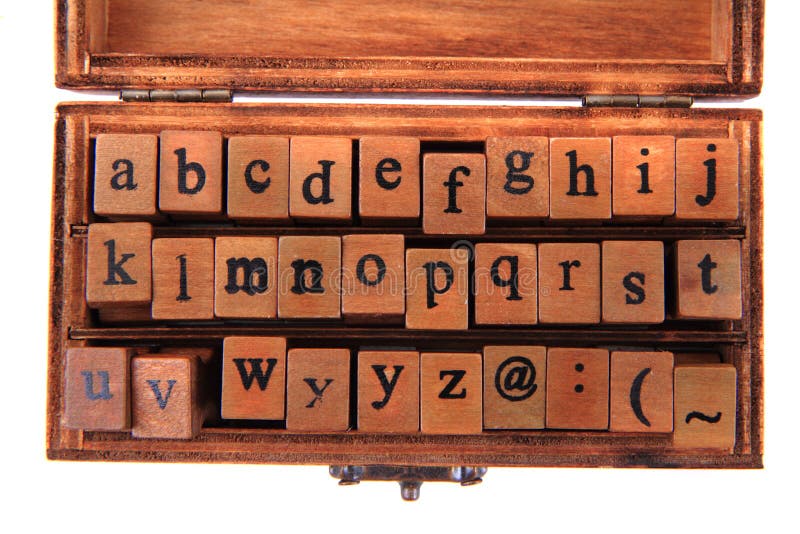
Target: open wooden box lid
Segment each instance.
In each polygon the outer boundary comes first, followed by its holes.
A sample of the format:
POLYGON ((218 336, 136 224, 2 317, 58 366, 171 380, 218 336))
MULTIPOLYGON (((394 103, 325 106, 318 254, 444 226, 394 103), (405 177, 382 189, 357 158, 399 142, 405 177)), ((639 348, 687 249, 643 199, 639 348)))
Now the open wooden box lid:
POLYGON ((762 79, 763 0, 454 0, 446 2, 415 0, 215 0, 211 2, 186 0, 58 0, 57 86, 90 89, 151 89, 218 88, 264 91, 335 91, 489 93, 554 95, 625 94, 748 96, 759 93, 762 79))

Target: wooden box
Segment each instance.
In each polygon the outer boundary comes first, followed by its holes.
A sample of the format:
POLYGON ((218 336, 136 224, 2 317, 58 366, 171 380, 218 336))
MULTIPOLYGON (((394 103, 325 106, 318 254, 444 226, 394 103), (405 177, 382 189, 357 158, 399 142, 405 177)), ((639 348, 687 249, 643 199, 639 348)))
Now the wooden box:
MULTIPOLYGON (((219 1, 202 5, 188 1, 58 0, 57 5, 57 85, 64 88, 122 90, 123 103, 62 103, 57 110, 52 236, 47 451, 51 459, 328 464, 348 466, 482 466, 761 467, 763 446, 762 231, 761 111, 749 109, 690 108, 693 97, 745 97, 759 94, 762 76, 763 0, 708 0, 692 3, 628 0, 616 4, 535 0, 518 3, 464 0, 445 3, 323 1, 219 1), (487 137, 611 138, 621 136, 732 139, 739 145, 739 211, 734 221, 610 220, 595 224, 584 222, 488 220, 484 235, 464 237, 472 243, 663 241, 668 252, 681 240, 735 240, 741 244, 741 319, 683 320, 667 307, 667 321, 643 327, 623 324, 476 326, 471 315, 468 330, 434 331, 381 323, 359 326, 337 319, 298 321, 276 319, 175 321, 149 320, 149 308, 91 310, 84 299, 88 226, 106 219, 93 213, 93 167, 96 137, 102 134, 156 134, 167 130, 218 131, 225 141, 234 136, 325 136, 358 139, 364 136, 418 137, 422 152, 483 152, 487 137), (281 422, 223 420, 219 413, 222 339, 232 336, 284 336, 288 348, 348 348, 355 357, 361 347, 408 347, 419 352, 481 353, 486 345, 621 348, 713 354, 736 370, 735 442, 731 450, 676 447, 671 434, 548 429, 487 430, 466 436, 419 433, 305 432, 287 430, 281 422), (134 438, 129 431, 84 431, 65 426, 65 356, 67 349, 95 346, 130 347, 137 353, 173 354, 190 347, 211 355, 200 373, 213 407, 198 435, 187 441, 134 438), (438 94, 459 93, 487 97, 480 106, 270 103, 228 103, 229 90, 438 94), (499 94, 584 97, 584 107, 501 106, 488 98, 499 94), (373 20, 388 13, 399 15, 378 26, 373 20), (264 32, 259 20, 267 20, 276 31, 264 32)), ((377 234, 404 234, 407 248, 449 248, 460 236, 424 234, 419 219, 393 227, 363 225, 355 212, 347 224, 239 223, 223 216, 198 225, 167 218, 153 220, 153 238, 377 234)))

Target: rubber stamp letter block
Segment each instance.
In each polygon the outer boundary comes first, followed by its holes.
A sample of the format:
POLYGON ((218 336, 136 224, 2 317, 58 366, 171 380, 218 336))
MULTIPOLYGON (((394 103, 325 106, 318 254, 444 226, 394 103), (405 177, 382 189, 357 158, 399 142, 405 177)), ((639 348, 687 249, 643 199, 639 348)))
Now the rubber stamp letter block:
POLYGON ((613 217, 658 218, 672 216, 675 212, 675 138, 671 136, 618 136, 613 138, 613 217))
POLYGON ((518 324, 537 324, 537 265, 536 244, 495 244, 481 243, 476 246, 474 280, 475 302, 475 322, 480 325, 485 324, 501 325, 518 324))
POLYGON ((676 159, 676 209, 675 216, 677 220, 735 221, 739 214, 739 189, 738 142, 734 139, 678 139, 676 159))
POLYGON ((538 246, 539 323, 591 324, 600 322, 601 306, 600 245, 592 243, 543 243, 538 246))
POLYGON ((679 448, 715 449, 733 450, 736 434, 736 403, 737 390, 735 366, 728 364, 676 365, 674 372, 674 426, 673 445, 679 448))
POLYGON ((66 358, 64 409, 64 417, 63 422, 66 427, 75 429, 116 431, 127 430, 130 426, 130 378, 129 374, 131 351, 125 348, 97 347, 67 348, 66 358))
POLYGON ((669 433, 673 428, 673 354, 669 352, 641 352, 613 351, 611 355, 611 388, 610 411, 610 430, 614 432, 636 432, 669 433))
POLYGON ((280 318, 339 318, 341 314, 341 238, 329 236, 287 236, 279 238, 279 275, 278 314, 280 318))
POLYGON ((197 357, 188 355, 170 355, 160 354, 156 356, 137 356, 132 359, 133 418, 132 435, 138 438, 158 438, 191 439, 199 433, 203 423, 204 412, 200 393, 199 372, 199 361, 197 357))
POLYGON ((323 137, 292 137, 290 154, 290 216, 298 220, 315 221, 327 221, 343 223, 351 221, 352 155, 352 141, 347 138, 323 137))
POLYGON ((424 155, 423 164, 423 230, 425 234, 460 234, 475 235, 485 233, 486 205, 486 163, 484 154, 469 154, 433 153, 424 155))
POLYGON ((293 349, 288 352, 287 394, 287 408, 286 429, 293 431, 307 431, 328 432, 345 431, 349 429, 350 354, 349 349, 293 349))
POLYGON ((549 213, 549 139, 545 137, 511 137, 507 138, 491 137, 486 140, 487 176, 487 217, 491 219, 525 219, 546 218, 549 213))
POLYGON ((420 212, 420 144, 419 139, 410 137, 370 137, 361 137, 359 144, 359 213, 362 219, 368 221, 406 221, 419 218, 420 212))
POLYGON ((660 323, 664 321, 665 311, 664 248, 662 241, 603 241, 602 246, 602 322, 613 323, 660 323))
POLYGON ((159 190, 159 208, 167 214, 213 216, 222 213, 222 137, 219 132, 197 131, 161 131, 159 190))
POLYGON ((406 254, 406 327, 410 329, 430 329, 463 330, 468 329, 468 302, 469 298, 468 275, 468 251, 455 247, 454 249, 407 249, 406 254))
POLYGON ((89 225, 87 244, 86 299, 90 307, 127 306, 146 305, 151 302, 151 276, 152 272, 151 259, 152 226, 148 223, 99 223, 89 225))
POLYGON ((285 137, 259 136, 237 136, 228 139, 227 168, 227 215, 231 218, 243 221, 287 222, 289 218, 289 139, 285 137))
POLYGON ((366 432, 379 432, 383 433, 396 432, 410 433, 419 431, 420 406, 419 353, 412 351, 363 351, 358 353, 358 430, 366 432))
POLYGON ((611 138, 555 138, 550 140, 550 218, 556 220, 606 220, 611 218, 611 138))
POLYGON ((286 370, 286 339, 278 337, 237 337, 225 337, 223 344, 221 413, 223 419, 283 420, 285 416, 286 370))
POLYGON ((676 316, 685 319, 740 319, 742 315, 741 260, 741 249, 740 242, 736 240, 700 240, 696 241, 679 241, 675 244, 678 282, 676 316))
POLYGON ((602 349, 580 348, 549 348, 547 357, 546 428, 571 429, 606 430, 609 426, 609 351, 602 349))
POLYGON ((158 136, 143 134, 99 134, 96 139, 95 152, 94 197, 94 211, 97 215, 113 217, 153 217, 157 214, 156 203, 157 177, 158 136))
POLYGON ((421 432, 432 434, 479 434, 482 430, 482 359, 480 353, 422 353, 421 358, 421 432))
POLYGON ((546 360, 546 348, 541 346, 486 346, 483 353, 484 386, 483 425, 485 429, 540 429, 545 427, 546 360))
POLYGON ((216 316, 222 318, 275 318, 277 314, 277 297, 278 277, 277 273, 278 255, 278 240, 273 237, 216 237, 215 242, 215 299, 214 303, 216 316))
POLYGON ((359 235, 347 235, 342 238, 342 313, 345 318, 357 322, 401 322, 405 312, 405 258, 404 235, 387 235, 361 234, 359 235))
POLYGON ((153 274, 153 287, 152 318, 157 319, 212 319, 214 315, 214 240, 210 238, 164 238, 152 240, 153 274))

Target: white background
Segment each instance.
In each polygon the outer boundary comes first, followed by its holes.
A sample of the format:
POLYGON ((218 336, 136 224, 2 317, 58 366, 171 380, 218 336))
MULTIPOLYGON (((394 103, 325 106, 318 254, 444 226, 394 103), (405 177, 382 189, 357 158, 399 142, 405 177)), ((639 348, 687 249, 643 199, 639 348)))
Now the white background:
POLYGON ((39 531, 38 527, 83 532, 190 529, 231 532, 240 529, 269 532, 287 528, 325 532, 341 529, 398 532, 412 529, 513 531, 674 531, 682 526, 690 532, 708 529, 720 533, 754 530, 797 532, 798 396, 797 260, 800 187, 797 66, 799 3, 787 0, 771 0, 767 10, 765 81, 762 95, 744 105, 764 109, 766 254, 765 258, 766 300, 766 469, 753 471, 562 469, 491 469, 483 484, 469 489, 450 484, 424 484, 419 503, 403 503, 395 483, 368 483, 340 489, 324 467, 220 465, 123 464, 48 462, 45 457, 46 354, 54 109, 58 101, 114 99, 114 95, 83 95, 54 89, 52 1, 5 1, 0 6, 0 102, 3 139, 0 145, 0 213, 2 217, 0 264, 0 306, 2 333, 0 360, 0 529, 6 532, 39 531))

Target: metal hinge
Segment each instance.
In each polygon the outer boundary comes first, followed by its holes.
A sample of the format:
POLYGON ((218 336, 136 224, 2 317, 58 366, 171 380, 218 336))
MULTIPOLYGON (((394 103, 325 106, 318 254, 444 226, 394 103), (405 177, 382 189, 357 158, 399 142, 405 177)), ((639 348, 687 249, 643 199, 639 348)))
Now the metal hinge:
POLYGON ((692 96, 670 95, 588 95, 583 97, 582 101, 583 107, 621 107, 644 108, 688 108, 692 106, 693 100, 692 96))
POLYGON ((210 102, 220 103, 232 102, 233 94, 232 90, 226 89, 188 89, 166 90, 157 89, 147 90, 143 90, 133 89, 120 91, 120 99, 124 102, 210 102))

